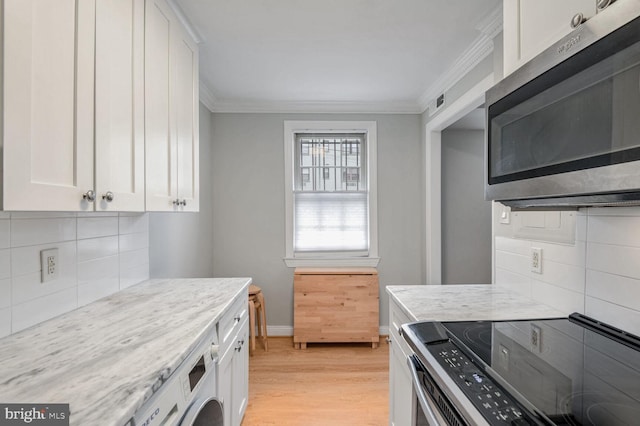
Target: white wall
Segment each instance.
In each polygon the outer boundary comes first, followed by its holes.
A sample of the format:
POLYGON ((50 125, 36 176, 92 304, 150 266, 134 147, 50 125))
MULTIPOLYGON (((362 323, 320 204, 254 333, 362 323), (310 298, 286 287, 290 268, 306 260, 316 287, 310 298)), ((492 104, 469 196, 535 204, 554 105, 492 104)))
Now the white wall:
POLYGON ((511 225, 502 225, 494 216, 495 238, 495 284, 509 288, 567 312, 580 312, 636 334, 640 334, 640 207, 580 209, 577 213, 576 244, 560 244, 513 238, 511 225), (539 247, 543 249, 542 274, 530 272, 530 247, 539 247))
POLYGON ((199 212, 189 213, 149 213, 150 219, 150 275, 154 278, 204 278, 213 276, 212 248, 212 185, 211 152, 212 143, 211 128, 212 114, 200 103, 199 113, 200 183, 199 212))
POLYGON ((45 320, 67 312, 147 279, 149 275, 149 223, 147 214, 101 213, 16 213, 0 212, 0 337, 13 333, 45 320), (40 251, 49 248, 59 248, 59 279, 45 283, 40 283, 40 251))
POLYGON ((491 220, 491 203, 484 200, 484 130, 458 130, 448 129, 442 132, 441 146, 442 176, 442 284, 491 284, 491 220))
POLYGON ((286 267, 283 261, 285 254, 284 145, 283 120, 377 120, 378 144, 378 210, 380 263, 379 270, 381 307, 380 324, 388 325, 388 303, 384 286, 394 284, 421 284, 422 242, 423 235, 421 197, 422 193, 420 131, 420 115, 324 114, 213 114, 212 133, 213 137, 212 160, 213 192, 213 271, 216 276, 251 276, 263 290, 266 296, 267 320, 270 327, 283 333, 291 333, 293 317, 293 269, 286 267))

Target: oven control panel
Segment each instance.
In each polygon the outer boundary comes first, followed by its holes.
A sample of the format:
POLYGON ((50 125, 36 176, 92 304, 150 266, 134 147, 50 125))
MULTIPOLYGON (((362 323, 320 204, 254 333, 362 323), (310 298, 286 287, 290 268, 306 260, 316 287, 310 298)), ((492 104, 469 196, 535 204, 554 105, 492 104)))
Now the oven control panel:
POLYGON ((506 394, 475 364, 453 344, 449 341, 442 341, 428 346, 430 352, 488 422, 493 425, 532 425, 536 424, 520 409, 511 396, 506 394))

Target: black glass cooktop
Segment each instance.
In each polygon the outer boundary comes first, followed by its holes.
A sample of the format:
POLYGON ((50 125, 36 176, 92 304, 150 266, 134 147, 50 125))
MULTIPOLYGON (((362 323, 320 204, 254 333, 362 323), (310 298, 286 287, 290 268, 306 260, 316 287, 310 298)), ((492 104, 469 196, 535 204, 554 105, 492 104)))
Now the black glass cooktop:
MULTIPOLYGON (((487 375, 492 378, 525 407, 538 414, 544 423, 560 425, 625 425, 640 424, 640 339, 634 336, 588 318, 574 314, 568 319, 514 321, 446 322, 442 323, 451 341, 480 365, 484 365, 487 375)), ((438 353, 438 341, 426 345, 430 352, 438 353)))

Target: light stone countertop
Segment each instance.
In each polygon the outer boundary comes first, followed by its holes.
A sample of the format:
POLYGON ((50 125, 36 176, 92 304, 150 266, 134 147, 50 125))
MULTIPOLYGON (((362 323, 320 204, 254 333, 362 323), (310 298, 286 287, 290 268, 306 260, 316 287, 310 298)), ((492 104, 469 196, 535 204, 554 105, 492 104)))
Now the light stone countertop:
POLYGON ((235 297, 247 291, 251 278, 213 278, 209 279, 156 279, 147 281, 0 340, 0 403, 70 403, 70 424, 75 425, 121 425, 126 423, 172 373, 207 334, 212 333, 216 323, 230 306, 235 297))
POLYGON ((568 316, 571 312, 563 312, 499 286, 482 284, 484 285, 409 285, 387 286, 386 290, 389 295, 412 320, 417 321, 430 320, 434 321, 483 320, 507 320, 564 317, 568 316))

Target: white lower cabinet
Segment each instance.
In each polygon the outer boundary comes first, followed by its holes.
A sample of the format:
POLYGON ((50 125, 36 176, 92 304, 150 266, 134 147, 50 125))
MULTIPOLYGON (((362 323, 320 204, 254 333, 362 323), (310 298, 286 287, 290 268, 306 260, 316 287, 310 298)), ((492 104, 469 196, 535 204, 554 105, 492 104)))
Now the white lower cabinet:
POLYGON ((220 358, 218 368, 218 399, 222 402, 224 414, 224 426, 240 426, 248 403, 248 363, 249 357, 248 324, 248 320, 245 314, 244 318, 238 322, 237 332, 231 339, 231 345, 228 346, 220 358))
POLYGON ((411 376, 407 362, 407 358, 412 352, 408 345, 399 333, 399 328, 403 323, 413 322, 400 308, 392 299, 390 302, 390 326, 389 375, 389 425, 394 426, 410 426, 414 424, 415 412, 415 396, 413 388, 411 376))

